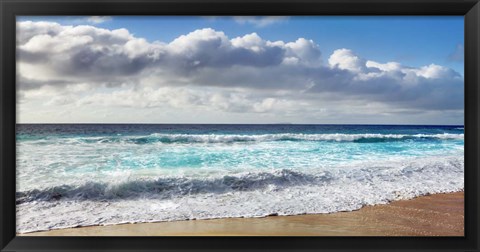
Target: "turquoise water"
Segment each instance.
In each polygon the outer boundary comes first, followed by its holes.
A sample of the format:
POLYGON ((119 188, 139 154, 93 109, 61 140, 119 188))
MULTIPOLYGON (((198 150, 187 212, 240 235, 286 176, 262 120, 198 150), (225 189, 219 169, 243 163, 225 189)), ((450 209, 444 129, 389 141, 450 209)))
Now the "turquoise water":
POLYGON ((396 199, 413 197, 421 194, 463 190, 463 165, 464 131, 462 126, 308 125, 85 125, 17 125, 17 187, 18 231, 27 231, 57 228, 78 225, 111 224, 126 222, 141 222, 197 218, 246 217, 264 216, 270 214, 294 214, 332 212, 359 209, 362 205, 384 203, 396 199), (39 211, 49 218, 37 218, 39 211), (52 212, 64 214, 50 217, 52 212))

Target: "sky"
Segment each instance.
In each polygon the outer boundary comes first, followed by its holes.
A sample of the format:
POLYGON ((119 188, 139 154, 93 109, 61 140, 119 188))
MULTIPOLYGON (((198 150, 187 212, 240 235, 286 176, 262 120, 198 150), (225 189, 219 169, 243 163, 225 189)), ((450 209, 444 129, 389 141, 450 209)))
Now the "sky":
POLYGON ((426 17, 390 16, 363 17, 347 16, 295 17, 274 16, 266 17, 148 17, 122 16, 104 17, 64 16, 32 17, 17 17, 17 119, 19 123, 296 123, 319 124, 448 124, 463 125, 464 83, 464 25, 462 16, 430 16, 426 17))

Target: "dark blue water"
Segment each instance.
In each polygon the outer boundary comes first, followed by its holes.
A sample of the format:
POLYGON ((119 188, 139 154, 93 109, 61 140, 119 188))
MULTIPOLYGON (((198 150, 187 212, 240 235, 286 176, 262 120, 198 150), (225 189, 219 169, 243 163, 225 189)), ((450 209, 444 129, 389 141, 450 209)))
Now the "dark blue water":
POLYGON ((289 124, 17 124, 17 136, 21 137, 24 135, 41 135, 45 136, 52 135, 58 136, 85 135, 93 136, 122 134, 123 135, 141 135, 157 133, 174 134, 213 134, 217 133, 226 134, 267 134, 290 133, 298 133, 313 134, 317 133, 328 134, 340 133, 361 134, 369 133, 390 134, 430 134, 453 133, 463 133, 463 125, 453 126, 410 125, 311 125, 289 124))

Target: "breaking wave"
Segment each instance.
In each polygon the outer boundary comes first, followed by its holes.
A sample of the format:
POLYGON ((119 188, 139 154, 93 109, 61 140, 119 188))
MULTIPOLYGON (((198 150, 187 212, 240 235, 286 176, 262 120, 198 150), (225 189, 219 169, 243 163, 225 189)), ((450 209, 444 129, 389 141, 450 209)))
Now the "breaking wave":
POLYGON ((321 171, 305 171, 299 172, 286 169, 267 172, 252 172, 237 174, 221 174, 203 179, 180 177, 165 177, 152 180, 135 180, 118 183, 114 182, 104 183, 87 182, 83 185, 71 186, 60 186, 39 190, 17 192, 17 209, 21 212, 17 219, 17 233, 81 226, 196 219, 203 219, 237 217, 259 217, 271 215, 291 215, 311 213, 327 213, 356 210, 366 205, 384 204, 394 200, 407 199, 426 194, 462 191, 464 187, 463 173, 464 161, 463 156, 447 156, 394 161, 385 163, 371 162, 358 163, 356 167, 342 167, 321 171))
MULTIPOLYGON (((163 143, 165 144, 180 143, 188 144, 193 143, 224 143, 247 142, 261 142, 284 141, 320 141, 343 142, 355 142, 359 143, 405 141, 412 140, 464 140, 464 134, 453 134, 449 133, 439 134, 416 134, 412 135, 404 134, 301 134, 289 133, 277 134, 245 135, 233 134, 165 134, 155 133, 147 136, 119 136, 85 137, 69 138, 65 140, 74 143, 125 143, 140 144, 163 143)), ((43 139, 42 143, 50 141, 43 139)))
POLYGON ((393 168, 392 164, 386 164, 360 163, 361 167, 357 167, 352 169, 344 168, 337 170, 323 170, 314 172, 306 170, 301 172, 288 169, 275 170, 271 171, 246 172, 235 174, 219 174, 209 177, 202 178, 182 177, 174 176, 170 177, 166 176, 155 179, 139 179, 123 182, 87 182, 81 185, 62 185, 41 190, 37 189, 16 193, 17 204, 36 201, 52 201, 64 199, 75 200, 114 200, 144 198, 150 198, 165 199, 190 195, 211 193, 220 194, 231 192, 239 192, 257 190, 261 191, 273 187, 280 189, 296 186, 306 186, 310 185, 321 186, 347 179, 353 182, 390 181, 407 177, 449 172, 457 173, 463 171, 463 158, 454 157, 439 159, 431 159, 401 164, 397 168, 393 168))

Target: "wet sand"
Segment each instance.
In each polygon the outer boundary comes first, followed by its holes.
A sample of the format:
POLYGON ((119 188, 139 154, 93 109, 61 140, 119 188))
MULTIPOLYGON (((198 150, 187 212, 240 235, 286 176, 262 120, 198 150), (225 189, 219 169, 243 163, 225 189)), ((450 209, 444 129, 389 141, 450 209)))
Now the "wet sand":
POLYGON ((385 205, 367 206, 357 211, 326 214, 299 215, 293 216, 274 216, 262 218, 236 218, 147 223, 84 227, 20 234, 24 236, 464 236, 464 192, 440 194, 419 197, 411 200, 397 201, 385 205))

